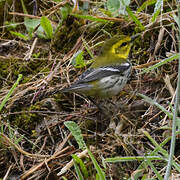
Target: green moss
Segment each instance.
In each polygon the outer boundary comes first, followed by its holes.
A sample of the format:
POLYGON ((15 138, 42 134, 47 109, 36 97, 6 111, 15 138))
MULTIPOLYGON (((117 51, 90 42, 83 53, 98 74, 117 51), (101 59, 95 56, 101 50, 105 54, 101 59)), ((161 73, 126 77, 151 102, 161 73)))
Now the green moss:
MULTIPOLYGON (((18 114, 14 115, 10 115, 10 121, 12 125, 13 123, 13 125, 23 129, 29 131, 30 134, 31 130, 35 129, 36 124, 42 120, 42 116, 37 113, 31 113, 31 111, 38 111, 42 108, 41 107, 38 102, 37 104, 33 105, 32 105, 29 107, 18 107, 18 112, 19 110, 23 112, 23 113, 18 114)), ((17 111, 17 109, 16 109, 13 111, 17 111)))
POLYGON ((68 16, 68 18, 64 21, 62 26, 60 27, 59 31, 57 31, 54 35, 54 37, 52 41, 52 47, 59 51, 63 52, 61 53, 66 53, 70 51, 74 46, 74 45, 79 37, 81 36, 81 32, 80 27, 82 27, 83 23, 78 20, 72 16, 68 16))
MULTIPOLYGON (((29 82, 36 79, 33 77, 39 78, 44 75, 42 74, 50 71, 51 63, 47 62, 47 60, 41 59, 26 61, 19 59, 8 58, 0 61, 0 70, 1 68, 0 75, 0 88, 1 88, 6 85, 7 86, 11 87, 12 85, 16 80, 19 74, 23 74, 23 79, 21 82, 21 84, 29 82), (46 65, 49 64, 49 66, 46 65)), ((34 110, 39 111, 41 106, 38 103, 29 107, 29 105, 24 105, 24 103, 18 102, 13 105, 13 108, 9 111, 14 112, 23 112, 15 115, 10 115, 9 120, 13 125, 28 131, 34 129, 36 125, 42 118, 43 117, 39 114, 35 113, 26 113, 34 110)))
POLYGON ((13 82, 17 79, 18 75, 21 74, 23 75, 23 79, 22 83, 25 83, 29 81, 29 80, 40 72, 42 73, 45 72, 49 72, 50 70, 50 66, 47 66, 47 64, 51 65, 47 60, 41 59, 26 61, 19 59, 14 59, 10 58, 8 59, 4 59, 0 61, 0 70, 1 68, 0 75, 0 87, 1 89, 4 83, 8 84, 11 86, 13 82))

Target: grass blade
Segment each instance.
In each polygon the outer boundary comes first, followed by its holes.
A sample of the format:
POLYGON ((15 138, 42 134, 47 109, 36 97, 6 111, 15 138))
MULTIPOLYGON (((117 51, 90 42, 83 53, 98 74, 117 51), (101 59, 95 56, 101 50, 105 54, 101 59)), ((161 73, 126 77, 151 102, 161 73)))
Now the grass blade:
POLYGON ((12 94, 17 86, 18 86, 19 83, 22 78, 22 74, 19 74, 17 81, 13 84, 12 88, 10 89, 8 93, 3 100, 0 105, 0 112, 4 106, 9 99, 12 94))
POLYGON ((88 152, 89 155, 91 159, 96 170, 97 171, 99 180, 105 180, 106 178, 105 179, 105 174, 101 168, 100 167, 93 155, 91 151, 87 148, 88 152))
POLYGON ((154 22, 159 14, 161 10, 161 9, 163 6, 163 0, 157 0, 154 11, 151 21, 154 22))
MULTIPOLYGON (((167 167, 164 179, 167 180, 169 179, 171 168, 173 160, 174 153, 175 149, 176 135, 177 121, 178 109, 179 105, 180 89, 180 57, 179 57, 178 74, 178 78, 176 92, 175 102, 174 109, 173 117, 172 128, 172 136, 170 149, 170 153, 169 155, 167 167)), ((178 26, 180 23, 180 4, 177 0, 178 12, 178 19, 179 17, 178 26)), ((178 45, 179 53, 180 51, 180 26, 179 28, 178 45)))
POLYGON ((121 157, 107 158, 106 157, 105 162, 112 163, 121 162, 136 161, 143 161, 147 159, 152 160, 165 160, 161 157, 157 156, 134 156, 130 157, 121 157))
POLYGON ((172 55, 172 56, 167 58, 156 64, 150 67, 143 70, 140 74, 146 73, 159 67, 167 63, 179 58, 180 56, 179 52, 178 54, 172 55))
POLYGON ((142 24, 133 13, 129 7, 127 5, 126 10, 128 14, 131 18, 136 24, 140 29, 140 30, 144 30, 145 28, 142 24))

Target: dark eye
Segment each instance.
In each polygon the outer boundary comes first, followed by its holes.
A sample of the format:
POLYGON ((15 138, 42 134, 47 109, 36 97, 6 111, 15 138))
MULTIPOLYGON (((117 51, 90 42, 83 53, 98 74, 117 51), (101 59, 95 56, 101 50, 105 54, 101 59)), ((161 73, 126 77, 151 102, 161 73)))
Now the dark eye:
POLYGON ((121 47, 128 45, 127 44, 127 42, 123 42, 121 45, 121 47))

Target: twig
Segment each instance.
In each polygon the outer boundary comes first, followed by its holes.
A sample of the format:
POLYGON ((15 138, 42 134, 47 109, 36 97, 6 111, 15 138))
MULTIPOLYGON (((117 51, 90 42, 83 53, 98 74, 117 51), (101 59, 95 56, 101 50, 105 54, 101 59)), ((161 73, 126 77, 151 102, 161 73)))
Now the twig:
POLYGON ((37 42, 38 38, 35 38, 32 45, 30 50, 28 54, 25 56, 25 60, 27 61, 30 60, 31 57, 34 49, 37 42))
POLYGON ((69 2, 68 0, 61 2, 51 8, 46 10, 46 11, 43 12, 44 14, 49 13, 56 9, 59 10, 59 7, 63 6, 69 2))
POLYGON ((12 168, 13 165, 11 164, 8 169, 4 177, 3 176, 3 180, 9 179, 8 178, 9 173, 12 168))
POLYGON ((166 75, 165 78, 163 78, 168 90, 169 90, 169 91, 171 95, 171 97, 173 97, 175 93, 175 92, 171 84, 169 75, 166 75))
POLYGON ((47 165, 50 160, 51 162, 51 160, 56 158, 69 149, 71 147, 67 147, 63 149, 62 149, 65 144, 70 137, 71 137, 71 132, 63 141, 59 146, 52 156, 47 159, 46 159, 42 162, 29 169, 27 172, 25 172, 21 178, 21 180, 25 179, 35 171, 37 170, 45 164, 46 163, 47 165))
POLYGON ((30 18, 35 19, 40 19, 41 17, 27 14, 16 12, 9 12, 10 15, 16 15, 30 18))
POLYGON ((54 153, 50 158, 46 159, 42 162, 36 165, 31 168, 21 176, 21 178, 19 179, 24 180, 25 179, 35 171, 42 167, 43 165, 48 163, 50 161, 55 158, 59 155, 63 153, 69 149, 71 147, 67 147, 57 153, 54 153))
POLYGON ((51 156, 49 155, 44 155, 36 154, 32 154, 23 150, 20 146, 14 143, 6 136, 2 133, 0 133, 1 138, 3 138, 4 142, 7 143, 8 143, 8 145, 12 146, 21 153, 25 155, 26 156, 33 158, 46 158, 51 156))
MULTIPOLYGON (((73 162, 73 158, 70 162, 65 165, 65 167, 63 167, 59 173, 58 172, 57 176, 60 176, 66 172, 72 167, 74 163, 73 162)), ((88 151, 86 148, 85 150, 77 155, 79 158, 82 158, 87 156, 88 151)))
POLYGON ((148 67, 157 63, 161 62, 161 60, 155 60, 157 61, 153 61, 148 63, 135 66, 133 66, 133 69, 140 69, 148 67))

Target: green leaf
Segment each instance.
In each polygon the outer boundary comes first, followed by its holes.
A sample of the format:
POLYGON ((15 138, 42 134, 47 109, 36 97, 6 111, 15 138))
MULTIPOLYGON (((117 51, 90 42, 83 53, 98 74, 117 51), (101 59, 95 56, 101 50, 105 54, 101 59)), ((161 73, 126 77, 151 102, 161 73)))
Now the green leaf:
POLYGON ((126 8, 129 7, 130 1, 131 0, 120 0, 120 5, 119 14, 123 15, 127 15, 126 8))
POLYGON ((16 29, 16 27, 20 24, 9 21, 5 21, 5 26, 8 31, 16 29))
POLYGON ((118 0, 107 0, 107 8, 111 13, 113 16, 118 16, 119 15, 119 11, 118 13, 120 6, 120 1, 118 0))
POLYGON ((32 57, 37 58, 41 57, 40 56, 40 52, 32 54, 32 57))
POLYGON ((73 159, 74 167, 75 167, 75 171, 78 177, 78 180, 84 180, 83 176, 79 168, 76 160, 77 160, 77 156, 76 155, 72 155, 73 159))
POLYGON ((39 36, 37 37, 44 38, 45 38, 44 31, 42 27, 41 25, 40 27, 40 19, 35 19, 25 18, 24 23, 25 26, 27 30, 30 37, 32 37, 32 34, 35 30, 37 27, 36 34, 39 36))
POLYGON ((76 155, 72 155, 73 159, 80 167, 81 171, 83 174, 85 179, 89 178, 88 177, 88 171, 83 161, 76 155))
POLYGON ((40 23, 40 19, 35 19, 25 18, 24 23, 25 26, 28 32, 32 32, 40 23))
POLYGON ((106 178, 105 177, 105 173, 104 172, 100 167, 93 155, 91 151, 87 148, 88 152, 89 155, 91 159, 96 170, 98 175, 98 179, 101 180, 105 180, 106 178))
POLYGON ((53 35, 53 26, 52 28, 51 22, 46 16, 42 16, 40 22, 40 23, 44 30, 46 34, 47 38, 48 39, 52 39, 53 35))
POLYGON ((145 1, 137 10, 136 13, 138 13, 142 11, 148 6, 155 4, 157 0, 149 0, 145 1))
POLYGON ((69 5, 65 5, 65 6, 60 8, 60 9, 62 20, 66 20, 71 11, 71 7, 69 5))
POLYGON ((72 65, 76 68, 82 68, 86 66, 86 62, 84 60, 83 53, 84 52, 80 50, 75 54, 74 55, 72 58, 72 65))
POLYGON ((121 0, 108 0, 107 3, 107 9, 111 12, 113 16, 117 16, 121 14, 122 15, 127 15, 126 9, 127 5, 128 7, 130 3, 130 0, 125 0, 127 1, 121 0))
POLYGON ((71 132, 74 137, 76 140, 78 144, 80 149, 85 149, 86 147, 86 145, 83 139, 83 135, 82 137, 81 131, 79 127, 75 122, 71 121, 66 121, 64 124, 71 132))
POLYGON ((159 14, 161 10, 161 9, 163 6, 163 0, 157 0, 156 4, 155 5, 154 13, 153 13, 151 21, 154 22, 159 14))
POLYGON ((72 155, 73 159, 79 164, 82 172, 85 178, 88 178, 88 171, 83 161, 76 155, 72 155))
POLYGON ((145 28, 141 23, 136 17, 128 6, 127 5, 126 10, 128 14, 131 18, 136 24, 138 27, 139 25, 140 30, 144 30, 145 28))
POLYGON ((11 34, 17 36, 22 39, 24 40, 28 40, 30 38, 18 32, 10 31, 11 34))

